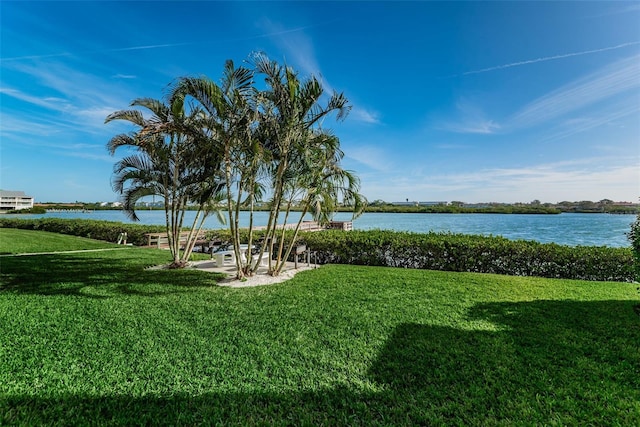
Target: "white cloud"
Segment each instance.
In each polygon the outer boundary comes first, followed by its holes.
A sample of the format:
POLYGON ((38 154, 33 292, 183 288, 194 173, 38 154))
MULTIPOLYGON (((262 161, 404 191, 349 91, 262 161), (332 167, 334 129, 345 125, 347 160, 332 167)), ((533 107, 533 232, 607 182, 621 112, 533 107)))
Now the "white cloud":
POLYGON ((559 88, 533 101, 525 106, 508 120, 504 127, 515 128, 523 128, 538 125, 563 116, 569 113, 606 100, 614 96, 640 88, 640 56, 636 55, 613 63, 583 78, 577 80, 559 88))
POLYGON ((62 112, 69 111, 72 107, 67 100, 57 97, 36 97, 16 89, 5 87, 0 88, 0 93, 25 102, 44 108, 62 112))
POLYGON ((324 87, 327 91, 332 92, 331 86, 322 77, 315 55, 313 44, 309 37, 300 29, 296 31, 288 31, 280 24, 265 18, 259 24, 264 30, 268 31, 268 35, 285 54, 284 62, 290 65, 294 64, 304 72, 309 75, 313 75, 320 79, 324 87))
POLYGON ((461 150, 470 148, 470 146, 466 144, 446 143, 442 143, 434 145, 434 148, 436 148, 444 150, 461 150))
MULTIPOLYGON (((269 33, 265 35, 270 37, 274 42, 284 53, 284 62, 290 65, 294 65, 301 70, 303 74, 315 76, 319 80, 327 94, 334 93, 335 89, 323 75, 316 57, 313 43, 310 37, 305 34, 303 30, 310 27, 302 27, 291 30, 287 30, 283 26, 268 19, 265 19, 260 22, 260 26, 269 33)), ((379 114, 360 106, 353 106, 349 117, 361 122, 372 124, 380 124, 379 114)))
POLYGON ((138 77, 134 75, 122 74, 119 73, 112 76, 112 77, 116 79, 135 79, 138 77))
POLYGON ((547 202, 557 202, 565 200, 599 200, 606 198, 623 201, 636 200, 640 194, 639 158, 626 159, 614 158, 588 158, 573 161, 531 165, 523 168, 503 168, 483 169, 466 172, 435 175, 410 176, 399 174, 379 181, 374 178, 363 182, 363 192, 368 198, 392 201, 408 197, 413 200, 461 200, 467 202, 526 202, 537 199, 547 202))
MULTIPOLYGON (((0 128, 0 135, 6 138, 12 135, 20 134, 21 135, 44 136, 49 136, 61 133, 61 127, 59 123, 57 123, 39 118, 36 120, 26 120, 22 118, 25 116, 19 116, 3 111, 0 114, 0 122, 2 125, 0 128)), ((6 144, 9 139, 5 139, 2 143, 6 144)))
POLYGON ((387 172, 391 170, 393 166, 389 154, 377 146, 367 145, 363 145, 359 146, 350 146, 345 155, 346 157, 364 165, 378 172, 387 172))
POLYGON ((612 6, 609 10, 593 15, 588 16, 588 18, 594 18, 598 19, 606 16, 622 14, 632 14, 640 11, 640 3, 634 3, 630 4, 625 2, 610 2, 609 5, 612 6))
POLYGON ((640 112, 640 104, 635 96, 624 98, 621 102, 615 103, 599 110, 597 113, 592 113, 567 119, 558 125, 553 127, 548 134, 540 139, 539 142, 558 140, 596 128, 603 125, 609 125, 614 124, 619 120, 626 117, 640 112))
MULTIPOLYGON (((17 89, 5 86, 0 89, 1 94, 40 108, 31 110, 28 114, 23 111, 8 118, 17 123, 31 121, 36 131, 42 133, 42 123, 49 122, 61 128, 71 128, 75 131, 90 133, 99 133, 112 132, 113 128, 109 131, 104 125, 104 119, 111 112, 125 108, 129 105, 131 97, 127 94, 111 80, 105 80, 93 75, 77 71, 61 64, 49 62, 33 66, 16 63, 11 65, 12 69, 19 72, 33 82, 32 87, 17 89), (35 96, 36 91, 42 95, 35 96)), ((35 133, 24 126, 20 126, 28 134, 35 133)), ((13 126, 13 131, 18 132, 17 126, 13 126)))
POLYGON ((128 105, 130 100, 128 96, 123 102, 122 91, 112 82, 87 73, 83 73, 58 63, 48 63, 35 66, 29 66, 17 63, 14 68, 23 74, 27 75, 41 86, 50 92, 55 91, 58 97, 82 109, 84 106, 107 105, 128 105))
POLYGON ((496 123, 492 120, 480 120, 476 121, 470 120, 463 121, 465 122, 452 123, 445 125, 444 129, 454 132, 458 133, 481 134, 492 134, 500 129, 500 125, 496 123))
POLYGON ((107 154, 101 153, 97 153, 93 150, 97 147, 93 146, 91 151, 62 151, 58 153, 68 157, 73 157, 91 160, 95 160, 110 163, 114 163, 114 158, 107 154))
POLYGON ((457 133, 474 134, 493 134, 500 130, 501 126, 493 120, 486 118, 486 114, 473 102, 465 98, 461 98, 456 102, 457 115, 457 119, 445 121, 437 125, 436 128, 457 133))
POLYGON ((354 107, 350 113, 350 117, 358 121, 370 124, 380 124, 379 113, 373 111, 369 111, 365 109, 358 107, 354 107))

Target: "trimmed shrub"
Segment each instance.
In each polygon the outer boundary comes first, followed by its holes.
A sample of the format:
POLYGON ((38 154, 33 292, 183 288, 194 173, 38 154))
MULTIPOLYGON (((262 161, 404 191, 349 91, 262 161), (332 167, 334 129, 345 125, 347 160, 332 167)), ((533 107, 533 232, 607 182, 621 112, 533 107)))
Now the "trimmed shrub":
MULTIPOLYGON (((298 243, 308 245, 315 253, 319 264, 334 263, 468 272, 489 273, 520 276, 532 276, 600 281, 633 281, 637 272, 634 268, 634 253, 636 258, 636 269, 640 264, 640 219, 635 222, 629 235, 633 248, 622 248, 579 246, 575 247, 531 241, 514 241, 502 237, 441 233, 416 233, 379 230, 363 231, 355 230, 346 232, 337 230, 301 233, 298 243)), ((166 227, 105 221, 48 218, 44 219, 18 219, 0 217, 0 228, 17 228, 46 231, 85 237, 112 242, 116 242, 121 232, 127 232, 129 243, 141 246, 148 244, 144 233, 164 232, 166 227)), ((230 241, 229 230, 210 230, 207 237, 230 241)), ((287 241, 292 237, 292 232, 287 232, 287 241)))
POLYGON ((637 281, 640 281, 640 213, 632 224, 629 233, 627 234, 628 238, 631 243, 632 249, 634 255, 635 261, 635 275, 637 281))
POLYGON ((327 231, 303 234, 301 238, 316 254, 319 263, 339 263, 468 272, 490 273, 521 276, 532 276, 604 281, 633 281, 633 254, 629 248, 619 248, 579 246, 575 247, 553 244, 545 244, 532 241, 515 241, 500 237, 467 235, 446 233, 414 233, 377 230, 371 231, 355 231, 327 231))
MULTIPOLYGON (((157 233, 166 232, 165 225, 148 225, 124 223, 115 221, 69 219, 52 218, 32 219, 5 218, 0 217, 0 228, 15 228, 33 230, 38 230, 83 237, 110 242, 117 242, 121 232, 127 232, 127 242, 139 246, 143 246, 147 245, 147 240, 146 233, 157 233)), ((222 230, 211 230, 207 232, 207 238, 215 239, 229 240, 228 231, 222 230)))
POLYGON ((165 231, 165 227, 161 226, 130 224, 112 221, 104 221, 54 218, 30 219, 4 218, 0 218, 0 228, 15 228, 33 230, 38 230, 83 237, 110 242, 117 242, 120 233, 127 232, 127 242, 136 245, 147 245, 147 238, 143 235, 146 233, 161 232, 165 231))

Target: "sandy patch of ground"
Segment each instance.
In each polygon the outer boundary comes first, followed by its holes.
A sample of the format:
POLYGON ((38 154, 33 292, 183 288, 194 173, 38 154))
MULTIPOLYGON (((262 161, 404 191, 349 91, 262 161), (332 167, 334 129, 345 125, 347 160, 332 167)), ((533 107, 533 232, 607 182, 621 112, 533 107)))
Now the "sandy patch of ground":
POLYGON ((267 272, 257 272, 254 276, 245 278, 245 280, 237 280, 234 275, 226 279, 224 279, 218 282, 218 286, 224 286, 238 288, 260 286, 269 285, 283 282, 291 279, 299 272, 314 268, 305 266, 297 269, 289 269, 282 272, 277 276, 272 276, 265 273, 267 272))
MULTIPOLYGON (((248 277, 243 280, 237 280, 235 277, 235 266, 217 267, 214 262, 206 260, 201 261, 194 261, 189 264, 189 268, 192 268, 205 271, 226 274, 227 278, 220 280, 217 284, 221 286, 237 288, 260 286, 270 285, 283 282, 291 279, 299 272, 320 267, 313 264, 309 265, 302 263, 298 264, 298 268, 296 270, 293 263, 288 262, 283 271, 277 276, 271 276, 266 273, 266 268, 260 268, 254 276, 248 277)), ((152 266, 148 269, 165 269, 168 265, 152 266)))

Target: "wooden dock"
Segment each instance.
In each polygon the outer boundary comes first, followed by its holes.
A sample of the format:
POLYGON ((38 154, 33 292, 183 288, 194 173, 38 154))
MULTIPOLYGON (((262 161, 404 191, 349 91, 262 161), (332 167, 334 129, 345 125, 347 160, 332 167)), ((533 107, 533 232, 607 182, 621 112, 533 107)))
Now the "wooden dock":
MULTIPOLYGON (((322 225, 316 221, 303 221, 300 225, 300 231, 310 232, 327 230, 331 229, 348 231, 353 229, 352 221, 332 221, 326 225, 322 225)), ((286 224, 284 225, 278 225, 277 229, 295 230, 297 224, 286 224)), ((253 228, 257 231, 265 230, 267 226, 261 226, 253 228)))

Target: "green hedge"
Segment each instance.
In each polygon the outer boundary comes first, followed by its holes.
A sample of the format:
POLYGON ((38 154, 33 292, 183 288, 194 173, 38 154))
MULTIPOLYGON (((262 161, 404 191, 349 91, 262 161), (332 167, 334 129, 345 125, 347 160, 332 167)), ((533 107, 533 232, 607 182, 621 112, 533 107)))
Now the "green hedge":
MULTIPOLYGON (((526 241, 513 241, 506 238, 444 233, 414 233, 377 230, 367 231, 348 231, 329 230, 321 232, 301 233, 300 242, 306 244, 316 253, 318 263, 331 263, 384 266, 451 271, 489 273, 522 276, 531 276, 606 281, 625 281, 630 282, 634 280, 634 254, 632 248, 618 248, 581 246, 575 247, 526 241)), ((0 227, 18 228, 54 232, 116 242, 120 233, 127 232, 128 242, 137 245, 146 245, 145 233, 165 231, 164 226, 129 224, 118 222, 88 220, 44 219, 18 219, 0 217, 0 227)), ((210 236, 229 240, 229 232, 222 230, 209 231, 210 236)), ((632 243, 640 255, 640 238, 632 243)), ((640 222, 636 221, 635 227, 640 232, 640 222)))
MULTIPOLYGON (((144 233, 153 233, 166 232, 165 225, 148 225, 125 223, 112 221, 70 219, 51 218, 33 219, 25 219, 0 217, 0 228, 15 228, 33 230, 39 230, 57 233, 90 238, 110 242, 117 242, 121 232, 127 232, 127 242, 139 246, 143 246, 147 245, 147 238, 144 233)), ((224 230, 213 230, 208 233, 208 237, 226 240, 229 240, 229 233, 224 230)))
POLYGON ((318 263, 338 263, 467 272, 492 273, 519 276, 531 276, 606 281, 634 281, 633 255, 631 248, 619 248, 580 246, 575 247, 526 241, 515 241, 504 238, 444 233, 416 233, 385 231, 330 231, 303 234, 301 240, 317 253, 318 263))
POLYGON ((640 213, 634 222, 631 226, 631 228, 627 236, 631 244, 634 255, 635 261, 635 268, 636 280, 640 281, 640 213))
MULTIPOLYGON (((22 219, 14 217, 0 217, 0 228, 13 228, 45 231, 90 238, 110 242, 117 242, 121 232, 127 232, 127 242, 137 246, 143 246, 147 245, 146 233, 166 232, 165 225, 149 225, 126 223, 114 221, 51 218, 31 219, 22 219)), ((230 233, 224 229, 207 231, 207 237, 216 240, 230 241, 230 233)), ((241 236, 246 239, 246 232, 241 232, 241 236)))
POLYGON ((105 221, 51 218, 35 219, 0 218, 0 228, 14 228, 45 231, 90 238, 110 242, 117 242, 120 233, 127 232, 127 242, 142 246, 147 244, 147 239, 144 235, 145 233, 160 232, 165 231, 165 226, 159 226, 132 224, 110 221, 105 221))

